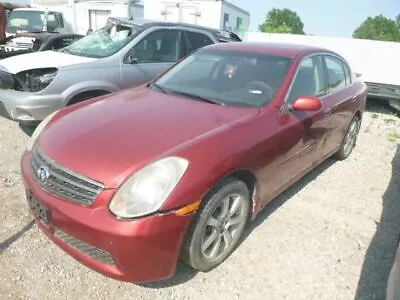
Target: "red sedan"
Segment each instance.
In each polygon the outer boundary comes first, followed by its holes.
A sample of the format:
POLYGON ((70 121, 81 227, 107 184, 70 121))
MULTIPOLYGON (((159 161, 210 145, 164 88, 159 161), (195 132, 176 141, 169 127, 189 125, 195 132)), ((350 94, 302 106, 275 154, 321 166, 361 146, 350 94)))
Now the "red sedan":
POLYGON ((103 274, 123 281, 142 282, 173 277, 179 258, 199 271, 211 270, 227 258, 236 246, 245 226, 275 197, 328 157, 347 158, 355 146, 366 101, 366 85, 357 78, 342 57, 330 51, 302 46, 241 43, 226 43, 202 48, 181 61, 163 75, 147 85, 92 99, 63 109, 47 117, 35 131, 21 161, 23 179, 30 207, 42 231, 59 246, 82 263, 103 274))

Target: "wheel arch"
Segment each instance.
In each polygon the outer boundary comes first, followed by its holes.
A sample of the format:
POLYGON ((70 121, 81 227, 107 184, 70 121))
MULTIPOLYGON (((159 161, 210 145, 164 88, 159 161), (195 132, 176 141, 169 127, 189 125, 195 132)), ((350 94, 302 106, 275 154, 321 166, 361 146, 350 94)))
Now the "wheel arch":
POLYGON ((84 82, 81 82, 75 85, 69 87, 63 92, 64 98, 63 106, 71 105, 70 104, 71 100, 79 97, 87 93, 102 92, 103 94, 116 92, 120 90, 120 88, 114 84, 102 82, 94 81, 88 81, 84 82))
POLYGON ((238 169, 230 172, 219 178, 212 184, 211 184, 209 189, 205 192, 201 198, 204 199, 208 197, 225 182, 230 179, 234 179, 243 181, 246 185, 249 191, 250 195, 251 206, 249 210, 249 220, 253 220, 256 215, 258 205, 257 188, 257 178, 253 172, 248 169, 238 169))
POLYGON ((362 115, 360 110, 357 110, 354 115, 356 117, 360 120, 362 119, 362 115))
POLYGON ((66 105, 72 105, 81 101, 100 96, 111 93, 112 92, 102 89, 92 89, 94 90, 89 90, 81 92, 70 98, 66 105))

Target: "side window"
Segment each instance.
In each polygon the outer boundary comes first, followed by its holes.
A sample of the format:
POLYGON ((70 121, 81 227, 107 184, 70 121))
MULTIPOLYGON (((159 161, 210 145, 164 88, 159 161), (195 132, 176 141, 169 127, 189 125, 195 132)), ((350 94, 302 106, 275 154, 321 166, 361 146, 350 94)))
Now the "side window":
POLYGON ((64 28, 64 26, 62 14, 52 12, 47 15, 47 30, 50 32, 58 32, 59 29, 64 28))
POLYGON ((188 47, 187 52, 188 54, 197 49, 205 46, 214 43, 207 35, 197 32, 189 31, 185 31, 188 41, 188 47))
POLYGON ((64 27, 63 15, 61 13, 57 13, 55 14, 57 22, 61 28, 65 28, 64 27))
POLYGON ((344 69, 345 73, 346 85, 348 85, 352 84, 352 80, 350 71, 349 67, 345 64, 343 64, 344 69))
POLYGON ((328 91, 331 93, 335 92, 341 89, 346 86, 346 77, 344 71, 344 66, 341 60, 335 57, 331 56, 325 56, 325 60, 327 69, 328 83, 328 91))
POLYGON ((179 49, 179 31, 175 30, 170 30, 162 29, 150 33, 137 44, 133 47, 132 52, 136 59, 141 63, 173 62, 178 61, 179 49))
POLYGON ((294 79, 293 84, 289 92, 288 103, 292 103, 294 101, 298 98, 304 96, 311 96, 320 97, 324 95, 325 91, 323 77, 323 72, 321 60, 320 56, 316 56, 312 57, 306 58, 300 64, 295 78, 294 79))
POLYGON ((57 31, 59 27, 57 23, 56 17, 54 13, 49 13, 47 16, 47 30, 50 32, 57 32, 57 31))

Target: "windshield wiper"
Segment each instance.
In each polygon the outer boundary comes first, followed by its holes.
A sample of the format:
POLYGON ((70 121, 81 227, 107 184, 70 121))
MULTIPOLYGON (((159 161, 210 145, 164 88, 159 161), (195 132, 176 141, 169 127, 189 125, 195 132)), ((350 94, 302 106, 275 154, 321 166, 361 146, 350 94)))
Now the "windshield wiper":
POLYGON ((172 91, 171 93, 179 95, 188 97, 197 100, 201 100, 199 101, 215 104, 220 105, 224 105, 224 103, 219 102, 212 99, 208 98, 198 95, 190 93, 178 91, 172 91))
POLYGON ((150 86, 150 85, 156 88, 162 92, 162 93, 167 94, 167 91, 162 87, 156 83, 151 83, 147 85, 150 86))

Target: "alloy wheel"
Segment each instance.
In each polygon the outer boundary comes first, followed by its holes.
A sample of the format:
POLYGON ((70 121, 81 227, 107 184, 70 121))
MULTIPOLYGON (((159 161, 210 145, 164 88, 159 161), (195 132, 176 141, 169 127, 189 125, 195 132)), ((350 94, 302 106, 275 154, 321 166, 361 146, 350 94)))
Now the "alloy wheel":
POLYGON ((247 219, 247 210, 245 207, 247 204, 243 196, 237 193, 232 193, 223 198, 215 208, 207 220, 202 237, 200 247, 201 245, 201 252, 205 259, 212 261, 217 260, 229 252, 236 243, 240 236, 247 219))

